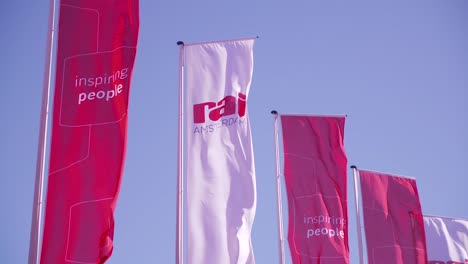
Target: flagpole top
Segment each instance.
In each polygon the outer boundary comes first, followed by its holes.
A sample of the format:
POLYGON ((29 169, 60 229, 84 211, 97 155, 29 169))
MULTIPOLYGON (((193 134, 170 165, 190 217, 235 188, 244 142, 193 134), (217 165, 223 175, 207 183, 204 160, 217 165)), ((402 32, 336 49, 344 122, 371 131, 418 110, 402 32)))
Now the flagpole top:
POLYGON ((184 43, 183 41, 179 41, 178 40, 177 45, 180 46, 182 45, 183 47, 184 43))
POLYGON ((278 112, 276 110, 272 110, 271 113, 271 114, 276 115, 278 115, 278 112))
POLYGON ((357 166, 353 165, 351 165, 350 168, 352 169, 356 169, 357 170, 358 169, 357 166))

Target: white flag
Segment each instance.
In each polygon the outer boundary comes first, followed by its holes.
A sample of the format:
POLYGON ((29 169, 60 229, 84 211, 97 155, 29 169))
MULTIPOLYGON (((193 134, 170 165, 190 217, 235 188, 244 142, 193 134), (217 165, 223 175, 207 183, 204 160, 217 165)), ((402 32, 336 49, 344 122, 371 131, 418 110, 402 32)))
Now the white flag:
POLYGON ((251 242, 251 231, 256 209, 256 189, 254 163, 250 126, 246 106, 253 73, 253 53, 254 39, 237 40, 185 45, 185 61, 187 104, 187 218, 188 238, 187 260, 188 264, 251 264, 255 263, 251 242))
POLYGON ((448 263, 453 264, 463 264, 468 263, 468 220, 456 219, 452 218, 429 216, 424 216, 424 220, 426 236, 427 250, 429 264, 444 264, 448 263))

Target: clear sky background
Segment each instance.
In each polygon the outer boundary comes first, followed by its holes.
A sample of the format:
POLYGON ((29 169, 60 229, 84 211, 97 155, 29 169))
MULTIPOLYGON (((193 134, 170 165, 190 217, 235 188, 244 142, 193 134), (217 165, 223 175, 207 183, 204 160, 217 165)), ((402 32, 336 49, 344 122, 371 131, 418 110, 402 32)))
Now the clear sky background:
MULTIPOLYGON (((210 0, 189 1, 141 0, 139 43, 130 96, 128 135, 125 169, 115 216, 114 252, 108 264, 146 263, 174 263, 175 252, 178 80, 179 50, 175 42, 182 40, 186 43, 259 36, 254 49, 254 74, 248 104, 256 162, 258 202, 252 237, 256 262, 260 264, 278 263, 274 144, 272 109, 285 113, 348 115, 345 130, 345 145, 349 165, 356 165, 360 168, 416 177, 424 214, 468 218, 468 0, 385 1, 253 0, 222 1, 210 0)), ((2 58, 0 65, 0 120, 2 124, 0 143, 0 263, 27 263, 35 175, 49 2, 45 0, 25 0, 21 1, 1 1, 0 16, 2 28, 0 47, 2 58)), ((352 171, 348 169, 351 263, 358 263, 357 238, 352 171)))

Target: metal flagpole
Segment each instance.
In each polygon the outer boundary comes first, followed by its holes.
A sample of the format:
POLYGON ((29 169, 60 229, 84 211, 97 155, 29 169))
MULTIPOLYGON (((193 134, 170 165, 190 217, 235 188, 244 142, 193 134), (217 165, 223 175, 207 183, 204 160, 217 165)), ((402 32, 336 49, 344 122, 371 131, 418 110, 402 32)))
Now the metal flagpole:
POLYGON ((283 224, 282 217, 283 219, 282 210, 281 185, 280 172, 279 154, 278 137, 278 121, 277 123, 278 116, 278 112, 274 110, 270 113, 274 115, 274 131, 275 151, 276 173, 276 181, 277 203, 277 212, 278 222, 279 250, 279 254, 280 264, 285 264, 284 241, 283 228, 283 224))
POLYGON ((177 160, 178 164, 177 171, 177 213, 176 242, 176 264, 183 264, 183 115, 184 117, 183 108, 183 84, 184 62, 184 42, 178 40, 177 44, 179 47, 180 54, 179 63, 179 97, 178 104, 179 102, 178 143, 178 156, 177 160))
POLYGON ((44 185, 45 163, 48 128, 49 110, 49 100, 51 87, 53 50, 55 15, 55 0, 50 0, 48 27, 45 57, 42 100, 41 107, 38 148, 36 164, 36 171, 35 186, 33 202, 32 217, 30 237, 30 242, 28 264, 38 264, 40 259, 42 214, 43 210, 43 197, 44 185))
POLYGON ((362 239, 361 226, 360 215, 359 204, 358 183, 359 177, 357 167, 353 165, 349 168, 353 169, 354 183, 355 197, 356 217, 358 236, 359 257, 360 264, 363 264, 363 250, 362 239))

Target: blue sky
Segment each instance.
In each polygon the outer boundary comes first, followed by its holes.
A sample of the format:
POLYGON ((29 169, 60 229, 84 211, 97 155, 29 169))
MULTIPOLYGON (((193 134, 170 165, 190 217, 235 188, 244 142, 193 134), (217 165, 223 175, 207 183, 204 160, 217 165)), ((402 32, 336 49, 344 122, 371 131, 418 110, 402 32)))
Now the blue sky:
MULTIPOLYGON (((468 2, 464 0, 440 1, 327 1, 307 0, 273 1, 260 0, 218 1, 211 0, 187 1, 141 0, 140 5, 140 35, 130 97, 128 136, 125 169, 115 216, 114 254, 107 263, 116 264, 137 263, 173 263, 175 250, 176 160, 177 155, 178 49, 176 42, 182 39, 185 43, 259 36, 254 51, 254 74, 248 103, 256 162, 258 204, 252 237, 257 264, 277 263, 275 170, 272 109, 285 113, 348 115, 345 130, 345 146, 349 163, 361 168, 416 177, 424 213, 468 219, 466 192, 468 181, 468 2)), ((28 254, 44 64, 49 0, 26 0, 1 3, 2 40, 0 45, 3 61, 0 65, 2 84, 0 100, 0 119, 3 124, 0 156, 0 207, 2 214, 0 221, 0 262, 5 263, 26 263, 28 254)), ((358 263, 352 173, 348 170, 351 262, 358 263)))

